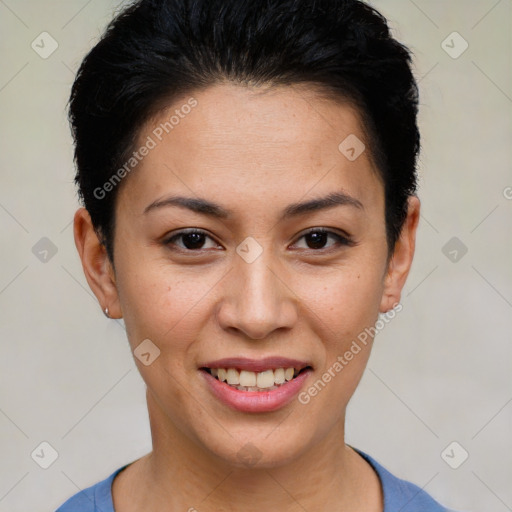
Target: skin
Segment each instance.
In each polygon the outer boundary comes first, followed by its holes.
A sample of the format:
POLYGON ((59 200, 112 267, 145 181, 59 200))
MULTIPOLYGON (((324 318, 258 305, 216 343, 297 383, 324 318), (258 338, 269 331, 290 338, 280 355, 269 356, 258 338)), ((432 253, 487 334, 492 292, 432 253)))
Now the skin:
MULTIPOLYGON (((344 442, 345 409, 364 371, 372 347, 370 342, 306 406, 295 399, 282 409, 267 413, 241 413, 217 401, 197 368, 203 362, 233 356, 256 358, 281 355, 307 361, 314 367, 303 389, 307 389, 346 351, 361 332, 398 303, 413 258, 420 205, 417 196, 410 196, 408 215, 400 237, 389 259, 385 233, 383 185, 371 161, 369 147, 354 161, 349 161, 337 148, 350 133, 365 141, 358 113, 351 105, 326 99, 311 87, 254 88, 225 83, 192 94, 199 104, 142 161, 122 183, 116 203, 116 225, 114 241, 114 269, 96 235, 86 210, 78 209, 74 223, 75 240, 88 282, 103 309, 108 306, 112 318, 124 318, 132 351, 148 337, 162 351, 149 367, 134 359, 147 386, 147 399, 154 451, 133 463, 118 475, 112 486, 116 512, 198 510, 202 512, 279 510, 294 511, 383 511, 381 482, 369 464, 344 442), (143 211, 149 205, 172 194, 207 199, 231 211, 229 218, 217 219, 175 205, 143 211), (339 205, 280 220, 285 207, 340 191, 358 200, 363 206, 339 205), (171 235, 190 227, 206 231, 202 249, 187 249, 183 237, 166 244, 171 235), (304 233, 308 228, 323 228, 352 237, 353 245, 343 245, 332 234, 317 246, 304 233), (248 235, 259 243, 263 253, 249 264, 235 250, 248 235), (259 459, 251 466, 244 465, 237 454, 249 442, 258 449, 259 459)), ((141 142, 191 96, 185 96, 153 119, 140 131, 141 142)))

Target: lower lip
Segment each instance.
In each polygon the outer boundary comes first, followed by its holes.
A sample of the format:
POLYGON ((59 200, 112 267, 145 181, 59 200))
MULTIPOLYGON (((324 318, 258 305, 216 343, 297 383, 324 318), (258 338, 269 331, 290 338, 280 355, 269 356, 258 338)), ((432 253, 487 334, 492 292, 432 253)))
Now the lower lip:
POLYGON ((217 379, 205 370, 200 370, 207 382, 212 392, 220 401, 234 409, 243 412, 259 413, 264 412, 271 412, 279 409, 290 403, 299 392, 312 370, 308 369, 301 372, 298 376, 275 389, 270 391, 241 391, 217 379))

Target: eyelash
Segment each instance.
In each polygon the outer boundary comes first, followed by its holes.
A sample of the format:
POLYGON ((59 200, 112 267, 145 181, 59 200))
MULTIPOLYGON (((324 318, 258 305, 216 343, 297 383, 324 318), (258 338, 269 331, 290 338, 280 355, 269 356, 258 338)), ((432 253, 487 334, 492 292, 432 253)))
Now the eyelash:
MULTIPOLYGON (((299 240, 313 233, 323 233, 332 236, 337 239, 337 246, 352 246, 356 244, 349 235, 342 235, 333 231, 323 228, 310 228, 297 239, 299 240)), ((214 239, 204 231, 196 228, 191 228, 189 229, 180 231, 174 234, 162 242, 167 246, 174 245, 174 240, 178 239, 181 237, 192 234, 204 235, 212 240, 214 239)), ((178 251, 189 253, 205 251, 203 249, 190 249, 178 247, 178 251)), ((327 248, 314 249, 306 248, 305 250, 316 252, 323 252, 330 251, 334 248, 332 246, 327 248)))

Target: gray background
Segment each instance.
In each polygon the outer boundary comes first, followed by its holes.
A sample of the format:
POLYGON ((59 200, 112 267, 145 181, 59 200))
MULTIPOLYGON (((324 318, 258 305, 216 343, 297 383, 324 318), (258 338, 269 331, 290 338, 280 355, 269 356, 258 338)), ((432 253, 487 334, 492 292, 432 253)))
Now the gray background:
MULTIPOLYGON (((463 511, 512 511, 512 345, 510 325, 512 302, 511 48, 512 1, 377 0, 372 3, 388 17, 396 36, 410 47, 416 55, 415 72, 420 81, 422 148, 419 194, 423 205, 416 258, 402 298, 403 310, 378 336, 367 371, 347 411, 347 442, 371 454, 395 474, 419 484, 446 505, 463 511), (449 466, 461 463, 465 449, 470 455, 456 470, 449 466), (459 56, 465 42, 452 32, 457 31, 470 46, 459 56)), ((2 232, 0 276, 0 512, 52 511, 73 493, 106 477, 115 469, 147 453, 151 447, 144 388, 128 348, 122 322, 105 319, 86 283, 72 237, 72 217, 77 205, 73 179, 72 147, 64 109, 77 65, 110 19, 117 3, 106 1, 47 1, 0 0, 0 101, 1 115, 0 160, 1 164, 0 221, 2 232), (58 42, 58 49, 44 60, 31 46, 45 30, 58 42), (45 440, 55 449, 59 457, 45 470, 39 465, 51 462, 51 451, 39 444, 45 440)))

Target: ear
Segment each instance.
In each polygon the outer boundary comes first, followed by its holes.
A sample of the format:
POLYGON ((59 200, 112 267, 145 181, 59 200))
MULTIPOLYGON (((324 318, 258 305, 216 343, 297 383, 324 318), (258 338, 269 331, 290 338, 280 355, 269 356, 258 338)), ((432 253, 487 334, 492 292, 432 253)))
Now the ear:
POLYGON ((110 318, 121 318, 122 316, 117 289, 115 281, 115 273, 112 264, 109 259, 105 248, 101 243, 94 228, 88 211, 84 208, 80 208, 75 214, 74 219, 74 236, 75 242, 82 264, 85 276, 89 285, 99 302, 103 311, 108 306, 110 318))
POLYGON ((384 313, 392 309, 396 304, 400 302, 401 292, 412 264, 415 248, 416 235, 420 214, 420 202, 417 196, 409 196, 408 201, 408 213, 399 238, 396 243, 391 257, 388 266, 384 281, 384 289, 379 312, 384 313))

